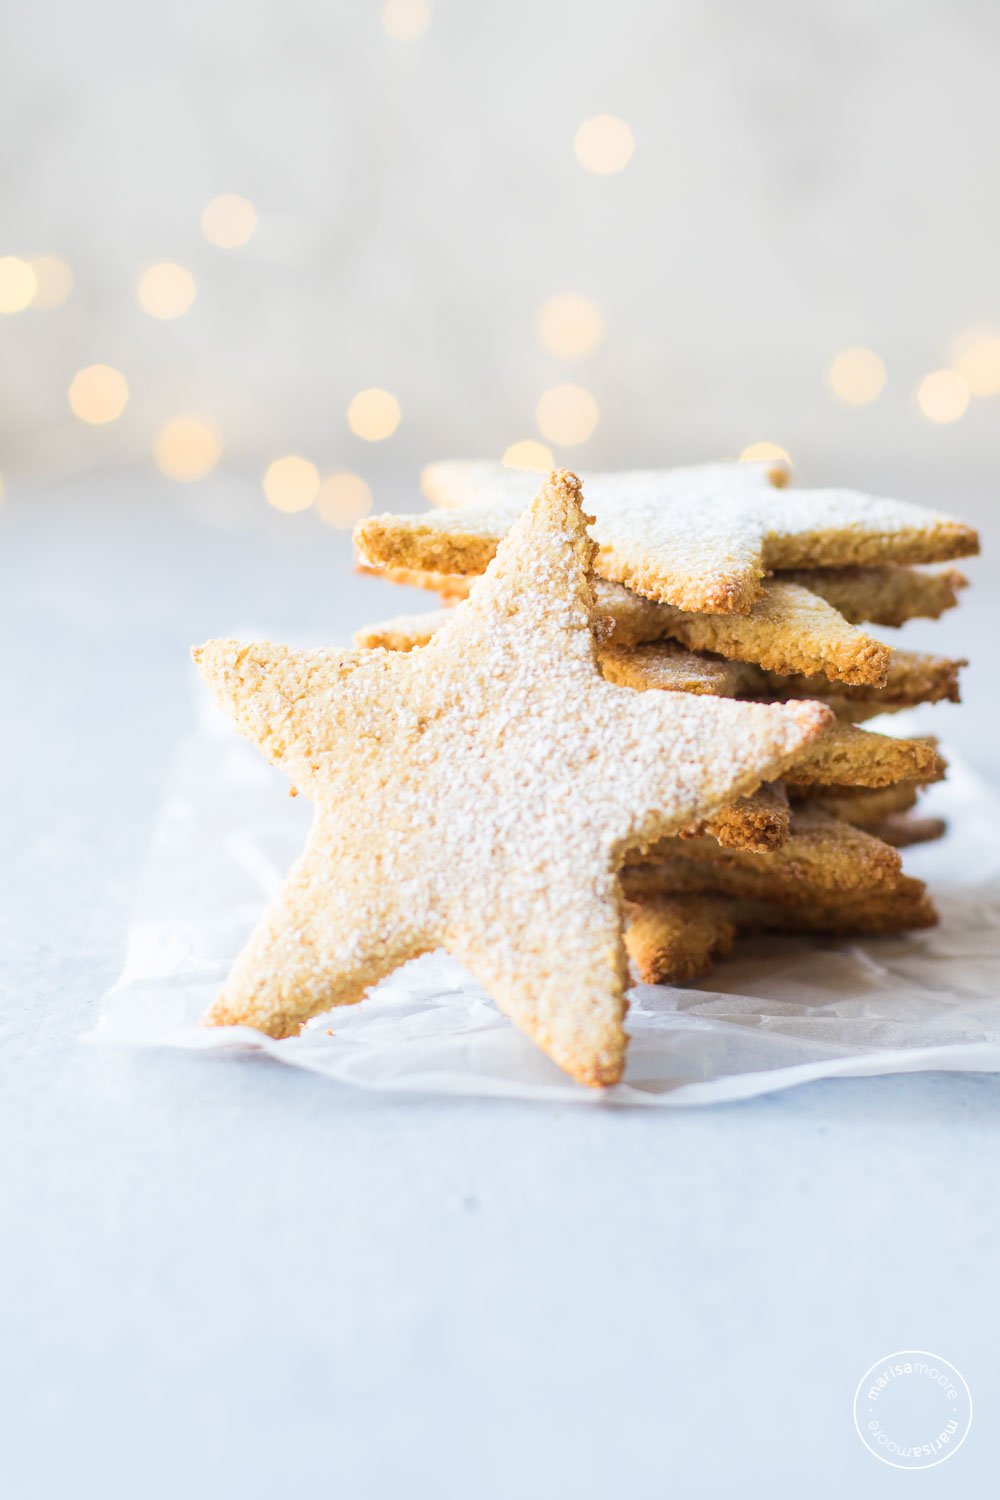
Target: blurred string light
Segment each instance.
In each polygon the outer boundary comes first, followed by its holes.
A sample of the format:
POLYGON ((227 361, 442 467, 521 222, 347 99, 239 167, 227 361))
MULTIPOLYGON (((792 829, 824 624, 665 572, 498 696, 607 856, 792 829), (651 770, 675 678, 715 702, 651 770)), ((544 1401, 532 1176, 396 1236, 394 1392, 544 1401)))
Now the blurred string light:
POLYGON ((22 258, 14 256, 0 257, 0 314, 13 315, 29 307, 36 293, 37 287, 36 273, 30 264, 22 258))
POLYGON ((577 130, 574 142, 574 150, 578 161, 587 170, 598 175, 610 175, 622 171, 628 164, 634 152, 635 143, 631 128, 625 120, 610 114, 602 114, 584 120, 577 130))
POLYGON ((203 478, 216 467, 222 452, 221 435, 213 423, 200 417, 187 415, 175 418, 163 426, 155 440, 153 454, 157 467, 167 476, 180 482, 191 482, 203 478))
POLYGON ((196 296, 196 287, 193 275, 185 267, 173 262, 162 262, 149 267, 140 278, 137 289, 138 300, 144 311, 158 319, 169 320, 182 316, 188 311, 196 296))
POLYGON ((1000 337, 989 333, 966 335, 957 345, 952 360, 952 368, 965 382, 971 394, 975 396, 987 396, 1000 394, 1000 337))
POLYGON ((882 360, 875 352, 862 346, 856 346, 843 351, 833 360, 828 374, 829 384, 835 396, 844 403, 850 405, 863 405, 876 401, 886 384, 886 371, 882 360))
POLYGON ((940 369, 926 375, 920 383, 917 392, 917 400, 923 414, 930 420, 943 425, 959 420, 964 414, 970 402, 970 393, 968 385, 961 375, 950 369, 940 369))
POLYGON ((202 213, 201 225, 204 236, 212 244, 221 249, 234 249, 243 246, 253 236, 257 223, 257 213, 253 204, 243 196, 233 193, 227 193, 216 197, 209 201, 202 213))
POLYGON ((382 388, 367 388, 355 395, 348 406, 347 419, 352 431, 360 438, 372 442, 384 440, 395 432, 401 420, 401 409, 396 397, 382 388))
POLYGON ((569 359, 581 358, 594 352, 601 344, 604 334, 604 318, 597 304, 585 296, 568 293, 551 297, 540 308, 537 319, 538 336, 543 346, 558 358, 569 359))
POLYGON ((129 389, 124 376, 120 371, 105 364, 96 364, 80 369, 73 378, 68 389, 68 399, 72 411, 79 419, 93 425, 103 425, 116 420, 122 413, 129 399, 129 389))
POLYGON ((36 280, 36 288, 31 304, 33 308, 44 311, 56 309, 64 304, 73 290, 74 278, 70 266, 63 260, 55 256, 45 255, 31 258, 30 265, 36 280))
POLYGON ((511 443, 503 453, 501 462, 506 467, 518 470, 525 470, 535 472, 547 472, 555 467, 555 461, 551 451, 548 447, 534 439, 526 439, 511 443))
POLYGON ((760 441, 751 444, 744 448, 740 454, 740 462, 773 461, 791 466, 791 458, 786 449, 772 442, 766 441, 760 441))
POLYGON ((405 41, 412 40, 422 35, 427 29, 431 16, 430 6, 427 0, 384 0, 381 15, 381 26, 384 33, 394 40, 405 41))
POLYGON ((316 499, 317 510, 322 520, 328 524, 341 529, 348 529, 369 514, 372 506, 372 493, 367 483, 360 475, 347 471, 340 471, 327 476, 321 483, 316 499))
POLYGON ((536 411, 536 420, 543 436, 559 446, 572 446, 585 442, 591 435, 597 424, 599 414, 595 399, 588 391, 576 385, 568 383, 548 389, 540 398, 536 411))
POLYGON ((270 464, 263 478, 263 489, 268 502, 277 510, 287 513, 292 513, 308 509, 316 499, 320 486, 320 478, 316 466, 310 461, 299 455, 291 454, 276 460, 270 464))

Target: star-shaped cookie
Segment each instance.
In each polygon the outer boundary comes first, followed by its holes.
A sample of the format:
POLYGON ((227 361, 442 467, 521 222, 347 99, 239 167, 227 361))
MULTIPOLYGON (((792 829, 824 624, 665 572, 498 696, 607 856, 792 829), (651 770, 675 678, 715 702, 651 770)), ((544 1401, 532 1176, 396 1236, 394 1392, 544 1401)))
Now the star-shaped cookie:
POLYGON ((427 646, 411 651, 297 651, 267 643, 210 642, 194 652, 202 675, 243 731, 315 803, 315 819, 305 850, 244 950, 206 1020, 211 1024, 245 1023, 277 1036, 294 1035, 311 1016, 360 999, 382 976, 421 953, 442 946, 464 963, 506 1014, 571 1075, 592 1086, 614 1083, 623 1071, 626 963, 617 872, 628 850, 689 826, 776 776, 832 721, 829 711, 817 704, 763 705, 671 693, 637 692, 605 682, 597 665, 590 571, 593 553, 574 475, 553 474, 513 528, 484 577, 427 646))
MULTIPOLYGON (((595 570, 601 577, 627 585, 638 593, 695 613, 747 613, 764 592, 762 580, 770 570, 946 560, 978 551, 976 531, 951 517, 904 502, 847 491, 776 488, 777 470, 765 463, 722 463, 664 470, 584 475, 587 503, 595 517, 593 533, 599 547, 595 570)), ((453 573, 481 573, 503 535, 532 496, 535 477, 485 462, 447 462, 430 465, 424 472, 424 491, 439 509, 422 515, 374 516, 359 523, 354 535, 362 560, 378 568, 399 567, 453 573)))

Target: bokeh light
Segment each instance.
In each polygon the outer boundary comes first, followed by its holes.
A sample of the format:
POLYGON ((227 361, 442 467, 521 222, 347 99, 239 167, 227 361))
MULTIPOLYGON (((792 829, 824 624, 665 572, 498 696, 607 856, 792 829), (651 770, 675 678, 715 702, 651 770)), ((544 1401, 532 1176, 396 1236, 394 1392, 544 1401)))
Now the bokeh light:
POLYGON ((37 285, 36 273, 28 262, 16 256, 0 256, 0 314, 15 314, 27 308, 31 303, 36 293, 37 285))
POLYGON ((347 419, 352 431, 360 438, 372 442, 383 440, 391 436, 396 430, 401 419, 401 411, 399 403, 395 396, 382 388, 368 388, 355 395, 348 408, 347 419))
POLYGON ((317 510, 322 520, 328 524, 341 529, 349 529, 370 513, 372 505, 372 495, 369 485, 361 476, 349 471, 339 471, 326 477, 320 486, 316 501, 317 510))
POLYGON ((579 163, 587 170, 598 175, 609 175, 622 171, 633 155, 635 145, 632 130, 626 121, 614 115, 602 114, 584 120, 578 128, 574 142, 574 150, 579 163))
POLYGON ((72 292, 74 279, 70 266, 57 256, 44 255, 31 258, 30 265, 36 279, 36 288, 31 304, 33 308, 44 311, 56 309, 64 304, 72 292))
POLYGON ((1000 337, 989 332, 969 336, 958 343, 952 363, 954 370, 965 382, 972 396, 987 396, 1000 394, 1000 337))
POLYGON ((123 411, 129 399, 129 389, 124 376, 120 371, 105 364, 96 364, 80 369, 69 385, 68 397, 71 410, 81 420, 93 425, 104 425, 117 419, 123 411))
POLYGON ((183 315, 188 311, 196 296, 196 287, 193 275, 184 267, 173 262, 161 262, 150 267, 143 273, 138 284, 137 293, 140 304, 145 312, 159 319, 170 320, 183 315))
POLYGON ((568 293, 554 296, 547 300, 538 312, 537 327, 540 342, 549 352, 560 358, 569 359, 581 358, 594 352, 601 344, 604 334, 604 320, 600 309, 595 302, 585 296, 568 293))
POLYGON ((276 460, 270 464, 263 478, 263 489, 268 502, 277 510, 288 513, 306 510, 316 499, 320 486, 320 476, 315 464, 299 455, 291 454, 276 460))
POLYGON ((940 369, 926 375, 920 383, 917 392, 918 403, 924 415, 933 422, 943 424, 951 423, 960 419, 967 409, 970 401, 969 387, 960 374, 948 369, 940 369))
POLYGON ((428 0, 384 0, 381 15, 381 26, 384 33, 394 40, 404 41, 413 40, 425 32, 432 17, 428 0))
POLYGON ((560 446, 573 446, 588 440, 597 424, 599 415, 595 399, 588 391, 574 384, 566 383, 547 390, 540 399, 536 411, 538 426, 544 437, 560 446))
POLYGON ((154 460, 161 471, 169 477, 182 482, 190 482, 203 478, 216 467, 222 451, 221 435, 213 423, 203 418, 189 415, 178 417, 165 424, 158 434, 153 447, 154 460))
POLYGON ((740 454, 740 462, 771 461, 791 466, 791 459, 788 451, 779 445, 769 441, 760 441, 751 444, 744 448, 740 454))
POLYGON ((882 360, 875 352, 862 346, 856 346, 843 351, 833 360, 828 375, 830 387, 837 398, 848 405, 864 405, 875 401, 883 390, 886 380, 886 371, 882 360))
POLYGON ((235 193, 227 193, 211 199, 203 211, 201 218, 202 231, 206 239, 217 248, 234 249, 245 245, 253 234, 257 225, 257 213, 255 207, 247 198, 235 193))
POLYGON ((525 439, 513 443, 507 447, 502 457, 502 464, 506 467, 518 470, 547 473, 555 467, 555 460, 549 448, 535 439, 525 439))

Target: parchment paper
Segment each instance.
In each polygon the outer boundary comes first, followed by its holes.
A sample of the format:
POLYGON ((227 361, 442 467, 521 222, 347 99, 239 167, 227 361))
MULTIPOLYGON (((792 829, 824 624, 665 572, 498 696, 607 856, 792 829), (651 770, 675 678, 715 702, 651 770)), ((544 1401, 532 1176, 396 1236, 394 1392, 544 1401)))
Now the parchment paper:
POLYGON ((928 795, 927 808, 949 817, 952 830, 943 842, 904 852, 906 870, 930 881, 943 916, 940 928, 925 933, 850 942, 814 937, 767 936, 739 941, 736 959, 721 964, 702 984, 684 988, 636 986, 631 993, 629 1061, 624 1084, 595 1094, 567 1078, 504 1018, 466 972, 444 954, 430 955, 401 969, 361 1003, 316 1019, 299 1038, 275 1041, 249 1028, 203 1029, 198 1024, 245 939, 302 846, 311 812, 304 798, 289 800, 286 781, 213 710, 179 753, 139 891, 122 976, 104 999, 96 1041, 200 1049, 259 1049, 286 1063, 372 1089, 641 1106, 704 1104, 744 1098, 819 1078, 927 1070, 1000 1071, 1000 796, 952 758, 951 779, 928 795))

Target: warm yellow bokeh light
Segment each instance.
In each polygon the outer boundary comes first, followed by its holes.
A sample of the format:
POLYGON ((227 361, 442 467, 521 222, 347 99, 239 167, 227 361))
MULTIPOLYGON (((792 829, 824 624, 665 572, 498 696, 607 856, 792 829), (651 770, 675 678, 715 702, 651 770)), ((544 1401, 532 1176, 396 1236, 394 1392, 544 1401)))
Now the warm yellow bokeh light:
POLYGON ((73 378, 68 391, 69 404, 74 414, 80 419, 93 425, 101 425, 114 421, 121 415, 129 398, 128 384, 121 372, 105 364, 96 364, 80 369, 73 378))
POLYGON ((367 441, 379 441, 390 437, 396 430, 401 419, 401 410, 397 398, 389 392, 380 388, 367 388, 356 395, 349 404, 347 415, 348 422, 354 434, 367 441))
POLYGON ((138 299, 144 311, 158 319, 169 320, 181 316, 188 311, 196 296, 196 288, 193 275, 185 268, 173 262, 162 262, 148 268, 140 279, 137 290, 138 299))
POLYGON ((961 341, 956 351, 953 366, 955 371, 965 382, 973 396, 986 396, 1000 394, 1000 337, 987 333, 969 337, 961 341))
POLYGON ((257 224, 257 213, 253 204, 243 196, 233 193, 227 193, 211 199, 202 212, 201 225, 204 236, 212 244, 219 248, 232 249, 241 247, 252 237, 257 224))
POLYGON ((181 416, 167 423, 160 431, 154 444, 153 455, 158 468, 169 477, 182 482, 191 482, 204 477, 216 467, 222 451, 221 435, 215 425, 205 419, 194 416, 181 416))
POLYGON ((577 131, 574 142, 574 148, 577 159, 585 169, 598 175, 609 175, 622 171, 633 155, 635 143, 631 128, 626 121, 614 115, 603 114, 589 118, 582 122, 577 131))
POLYGON ((0 256, 0 314, 14 314, 24 310, 30 305, 36 293, 37 285, 36 273, 28 262, 16 256, 0 256))
POLYGON ((740 462, 771 461, 791 466, 791 459, 789 453, 781 446, 769 441, 762 441, 747 445, 740 454, 740 462))
POLYGON ((917 393, 918 403, 924 415, 931 421, 944 424, 959 420, 964 414, 970 402, 970 392, 966 381, 953 370, 940 369, 926 375, 920 383, 917 393))
POLYGON ((307 509, 316 498, 320 487, 320 475, 315 465, 303 457, 292 454, 276 460, 270 464, 263 478, 263 488, 268 502, 279 511, 290 513, 307 509))
POLYGON ((429 25, 431 14, 429 0, 384 0, 381 16, 381 24, 383 32, 392 39, 403 41, 411 40, 423 34, 429 25))
POLYGON ((339 471, 328 476, 322 481, 316 501, 317 509, 322 520, 328 524, 341 529, 348 529, 369 514, 372 506, 372 495, 369 485, 361 476, 349 471, 339 471))
POLYGON ((830 386, 837 398, 848 405, 864 405, 875 401, 883 390, 886 380, 886 371, 882 360, 875 352, 862 346, 856 346, 843 351, 833 360, 828 375, 830 386))
POLYGON ((590 298, 575 294, 561 294, 548 299, 538 311, 537 330, 540 341, 547 350, 558 357, 566 359, 580 358, 592 353, 599 347, 604 335, 604 319, 598 306, 590 298))
POLYGON ((508 446, 503 454, 501 462, 506 467, 518 470, 546 473, 552 470, 555 466, 553 455, 548 447, 534 439, 526 439, 515 442, 508 446))
POLYGON ((543 436, 559 446, 572 446, 587 441, 598 422, 598 409, 594 397, 586 390, 576 385, 567 383, 549 389, 540 398, 536 411, 536 419, 543 436))
POLYGON ((36 289, 30 305, 36 309, 43 310, 53 310, 63 305, 71 294, 74 283, 73 273, 69 265, 58 257, 46 255, 32 258, 30 265, 36 279, 36 289))

